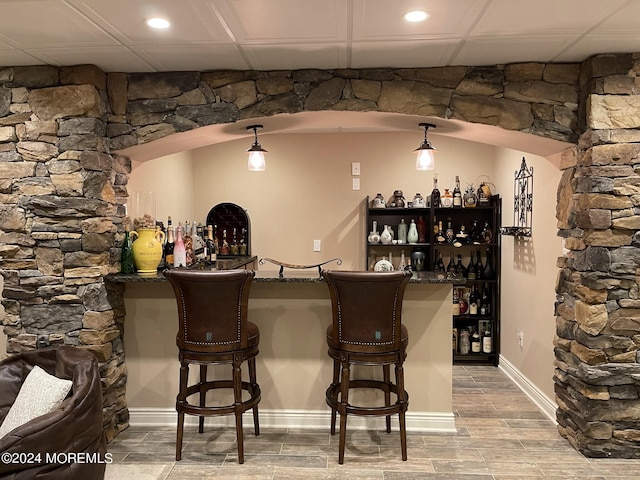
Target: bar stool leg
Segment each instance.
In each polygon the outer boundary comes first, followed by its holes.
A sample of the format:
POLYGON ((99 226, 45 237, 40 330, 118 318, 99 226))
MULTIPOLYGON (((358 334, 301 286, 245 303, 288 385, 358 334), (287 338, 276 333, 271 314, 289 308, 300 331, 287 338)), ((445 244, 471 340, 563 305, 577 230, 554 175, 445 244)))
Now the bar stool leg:
MULTIPOLYGON (((386 364, 383 367, 383 378, 384 386, 385 402, 385 406, 388 407, 391 405, 391 392, 390 388, 391 382, 390 365, 386 364)), ((386 421, 386 432, 389 433, 391 432, 391 416, 387 415, 385 419, 386 421)))
POLYGON ((398 394, 399 401, 405 405, 405 407, 399 413, 400 436, 401 442, 402 460, 407 461, 407 449, 406 430, 405 415, 407 398, 406 397, 406 393, 404 385, 404 373, 402 363, 397 363, 395 371, 398 394))
MULTIPOLYGON (((333 364, 333 376, 331 388, 333 388, 339 384, 340 374, 340 364, 338 360, 334 359, 333 364)), ((332 407, 331 410, 331 429, 330 431, 331 435, 335 435, 335 430, 336 418, 337 410, 332 407)))
POLYGON ((189 369, 187 363, 181 363, 180 371, 179 392, 177 397, 176 408, 178 413, 177 424, 176 451, 176 461, 181 461, 181 453, 183 438, 184 419, 185 415, 182 409, 183 404, 186 398, 186 395, 189 369))
MULTIPOLYGON (((207 380, 207 365, 200 365, 200 382, 199 384, 200 388, 200 392, 199 396, 200 404, 199 402, 200 407, 205 407, 206 403, 206 389, 203 387, 207 380)), ((203 433, 204 429, 204 416, 200 415, 199 418, 199 425, 198 429, 199 433, 203 433)))
POLYGON ((344 459, 346 440, 346 435, 347 413, 346 409, 348 404, 348 397, 350 377, 350 365, 347 359, 342 365, 341 388, 339 410, 340 408, 340 425, 339 448, 339 464, 344 464, 344 459))
MULTIPOLYGON (((256 366, 256 361, 255 356, 248 361, 250 381, 250 393, 252 396, 255 394, 257 385, 256 366)), ((260 435, 259 421, 258 412, 258 404, 253 409, 254 428, 254 432, 256 436, 260 435)))
POLYGON ((244 464, 243 428, 242 421, 242 412, 241 408, 242 398, 242 382, 241 369, 242 355, 236 352, 233 359, 233 383, 234 397, 237 441, 238 459, 240 464, 244 464))

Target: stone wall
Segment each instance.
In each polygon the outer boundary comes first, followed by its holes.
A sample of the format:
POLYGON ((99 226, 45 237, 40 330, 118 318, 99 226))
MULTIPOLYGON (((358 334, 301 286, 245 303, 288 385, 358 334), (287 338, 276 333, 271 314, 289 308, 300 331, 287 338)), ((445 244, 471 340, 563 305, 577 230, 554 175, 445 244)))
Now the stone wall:
POLYGON ((324 110, 379 111, 457 119, 502 127, 578 144, 574 152, 564 158, 565 173, 558 194, 558 224, 570 253, 560 261, 556 379, 561 433, 587 454, 638 455, 630 445, 638 441, 638 359, 640 298, 636 277, 640 194, 640 178, 636 174, 638 112, 636 96, 636 59, 632 56, 601 56, 581 64, 519 64, 491 67, 449 67, 428 69, 185 72, 146 74, 105 74, 93 66, 54 68, 49 66, 0 68, 0 265, 4 279, 4 325, 9 353, 46 345, 66 343, 93 350, 100 362, 105 398, 105 430, 109 440, 128 425, 125 397, 126 371, 122 339, 124 324, 123 291, 103 281, 104 275, 117 271, 127 179, 131 169, 129 159, 110 152, 202 126, 285 113, 324 110))
POLYGON ((630 55, 597 57, 585 62, 581 76, 583 111, 587 129, 581 137, 574 154, 565 156, 565 170, 559 187, 557 216, 560 236, 564 237, 568 254, 559 260, 560 269, 556 290, 558 295, 555 376, 559 431, 586 456, 640 458, 640 295, 638 284, 640 257, 640 101, 639 56, 630 55))

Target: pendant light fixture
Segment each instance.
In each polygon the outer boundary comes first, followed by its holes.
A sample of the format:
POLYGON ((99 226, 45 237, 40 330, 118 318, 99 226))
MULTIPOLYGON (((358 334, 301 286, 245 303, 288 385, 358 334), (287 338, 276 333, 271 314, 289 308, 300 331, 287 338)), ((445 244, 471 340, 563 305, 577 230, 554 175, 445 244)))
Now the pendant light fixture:
POLYGON ((251 171, 264 171, 266 168, 266 166, 264 154, 268 152, 264 149, 262 147, 258 141, 257 129, 263 128, 263 125, 253 125, 246 128, 248 130, 253 130, 254 134, 254 142, 251 146, 247 151, 249 153, 248 164, 248 169, 251 171))
POLYGON ((419 126, 424 128, 424 142, 413 152, 417 152, 416 169, 422 171, 433 170, 435 165, 434 157, 434 153, 436 150, 427 139, 427 133, 429 128, 436 128, 436 125, 429 123, 419 123, 419 126))

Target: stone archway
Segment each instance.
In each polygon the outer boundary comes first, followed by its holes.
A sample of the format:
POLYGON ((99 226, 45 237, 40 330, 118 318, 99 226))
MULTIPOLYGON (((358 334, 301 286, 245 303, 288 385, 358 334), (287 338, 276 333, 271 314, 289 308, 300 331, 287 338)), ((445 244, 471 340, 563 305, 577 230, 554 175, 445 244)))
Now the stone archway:
POLYGON ((147 74, 106 74, 95 67, 17 67, 0 69, 0 179, 3 201, 0 211, 0 237, 4 280, 5 329, 9 353, 48 344, 70 343, 92 350, 100 361, 105 393, 105 430, 109 439, 128 424, 125 396, 126 374, 121 335, 124 323, 122 291, 103 282, 103 275, 117 271, 130 158, 110 153, 205 126, 286 113, 313 111, 390 112, 475 122, 577 144, 577 155, 568 163, 559 192, 559 224, 569 252, 563 264, 557 290, 563 301, 557 305, 556 378, 560 431, 581 450, 592 455, 637 456, 637 377, 638 312, 635 267, 640 261, 636 255, 636 178, 638 115, 635 56, 598 56, 582 64, 519 64, 490 67, 448 67, 427 69, 319 70, 263 72, 182 72, 147 74))

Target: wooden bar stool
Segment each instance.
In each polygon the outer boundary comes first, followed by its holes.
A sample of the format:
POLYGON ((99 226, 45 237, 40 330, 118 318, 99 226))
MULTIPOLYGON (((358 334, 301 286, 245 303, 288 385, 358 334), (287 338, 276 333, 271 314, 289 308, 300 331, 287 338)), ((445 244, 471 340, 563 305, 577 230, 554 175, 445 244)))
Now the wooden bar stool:
POLYGON ((255 435, 259 435, 258 404, 262 396, 256 378, 256 358, 258 354, 259 334, 258 326, 247 320, 249 291, 255 272, 246 270, 215 271, 172 269, 163 272, 173 288, 177 302, 179 327, 176 342, 179 349, 180 373, 180 384, 176 402, 178 416, 176 448, 176 461, 181 460, 184 420, 185 414, 199 415, 199 432, 203 433, 204 417, 222 415, 235 414, 238 458, 240 464, 244 463, 242 414, 252 408, 255 435), (233 389, 234 402, 228 405, 206 406, 206 393, 215 389, 233 389), (208 364, 228 364, 232 366, 232 380, 207 381, 207 368, 208 364), (200 365, 200 380, 192 385, 188 385, 189 364, 200 365), (241 366, 244 361, 248 362, 249 382, 242 380, 241 366), (188 397, 199 393, 199 405, 188 403, 188 397), (243 400, 243 390, 249 392, 249 398, 243 400))
POLYGON ((328 353, 334 362, 332 383, 326 391, 326 401, 331 409, 331 435, 335 434, 336 415, 340 415, 339 463, 343 465, 346 439, 347 414, 366 416, 386 416, 386 432, 391 433, 391 415, 398 414, 399 419, 402 459, 407 461, 405 413, 408 406, 408 395, 404 387, 403 363, 406 357, 406 349, 408 342, 408 332, 401 322, 402 305, 404 292, 411 276, 411 272, 372 272, 326 271, 321 272, 328 285, 332 304, 332 323, 327 330, 328 353), (349 390, 356 388, 378 389, 384 392, 384 406, 357 406, 349 403, 349 390), (383 366, 383 379, 351 379, 351 367, 353 365, 383 366), (395 365, 395 383, 391 382, 390 365, 395 365), (391 403, 391 393, 396 396, 396 403, 391 403))

